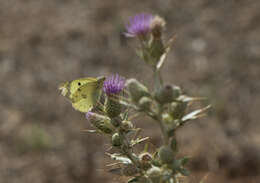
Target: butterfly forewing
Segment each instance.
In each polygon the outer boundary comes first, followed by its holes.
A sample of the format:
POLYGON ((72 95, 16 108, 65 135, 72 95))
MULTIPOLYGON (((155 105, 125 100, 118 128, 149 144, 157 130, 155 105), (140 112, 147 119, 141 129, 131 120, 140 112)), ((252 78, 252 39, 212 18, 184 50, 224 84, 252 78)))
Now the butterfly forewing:
POLYGON ((81 87, 86 84, 90 83, 97 82, 97 80, 98 79, 94 78, 88 77, 90 78, 81 78, 71 81, 69 86, 70 96, 72 99, 73 94, 81 87))

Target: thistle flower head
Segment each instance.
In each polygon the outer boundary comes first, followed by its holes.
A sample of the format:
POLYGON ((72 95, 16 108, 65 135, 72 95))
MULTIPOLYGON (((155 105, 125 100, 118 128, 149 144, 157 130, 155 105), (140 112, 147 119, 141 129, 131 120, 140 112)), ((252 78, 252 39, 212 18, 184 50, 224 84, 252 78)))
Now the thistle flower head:
POLYGON ((107 78, 104 82, 103 86, 103 90, 107 95, 118 94, 122 91, 125 86, 125 78, 124 78, 121 76, 117 74, 113 75, 107 78))
POLYGON ((129 22, 126 26, 127 32, 124 34, 128 37, 133 37, 144 36, 151 31, 151 24, 153 17, 151 14, 145 13, 140 13, 142 14, 138 14, 133 17, 130 18, 129 22))

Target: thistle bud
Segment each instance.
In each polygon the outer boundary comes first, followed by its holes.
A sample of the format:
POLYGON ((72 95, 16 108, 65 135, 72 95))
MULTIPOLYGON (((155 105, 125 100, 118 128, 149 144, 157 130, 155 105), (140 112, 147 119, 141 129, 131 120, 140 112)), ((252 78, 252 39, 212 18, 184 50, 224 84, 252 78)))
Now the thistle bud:
POLYGON ((139 107, 143 110, 145 111, 149 111, 152 104, 152 99, 148 97, 145 96, 141 98, 138 103, 139 103, 139 107))
POLYGON ((112 145, 116 147, 123 145, 122 144, 122 140, 119 134, 118 133, 114 133, 112 137, 112 145))
POLYGON ((143 153, 139 155, 140 163, 142 169, 147 170, 150 168, 151 168, 152 155, 150 153, 146 152, 143 153))
POLYGON ((86 114, 86 118, 91 124, 104 133, 109 134, 111 134, 114 130, 114 128, 111 123, 109 118, 105 116, 95 113, 91 112, 89 112, 86 114))
POLYGON ((175 119, 179 119, 183 117, 185 113, 188 103, 187 102, 183 102, 181 101, 179 102, 172 102, 169 109, 170 109, 170 113, 173 118, 175 119))
POLYGON ((151 161, 152 159, 152 155, 149 153, 147 152, 143 152, 145 153, 141 153, 139 156, 139 159, 142 161, 151 161))
POLYGON ((142 97, 147 96, 147 97, 150 96, 148 89, 141 83, 135 79, 130 79, 126 81, 126 85, 130 94, 131 99, 135 102, 137 103, 142 97))
POLYGON ((174 159, 174 153, 170 147, 166 146, 162 146, 159 150, 158 154, 160 159, 162 162, 163 163, 170 164, 174 159))
POLYGON ((162 170, 160 168, 153 166, 154 167, 150 168, 147 172, 148 177, 152 180, 153 183, 160 183, 161 176, 162 170))
POLYGON ((121 112, 121 105, 118 100, 119 99, 117 99, 113 97, 107 97, 105 103, 105 111, 107 115, 111 118, 114 118, 118 116, 121 112))
POLYGON ((161 17, 157 15, 158 16, 156 16, 152 19, 151 26, 152 34, 155 39, 160 39, 161 37, 162 32, 165 27, 166 23, 164 19, 161 17))
POLYGON ((124 122, 123 120, 120 127, 122 128, 120 129, 126 132, 128 132, 133 129, 133 125, 131 121, 124 120, 124 122))
POLYGON ((172 102, 174 100, 180 96, 181 92, 180 88, 178 86, 170 85, 166 85, 166 86, 158 90, 155 94, 155 98, 159 103, 163 104, 172 102))

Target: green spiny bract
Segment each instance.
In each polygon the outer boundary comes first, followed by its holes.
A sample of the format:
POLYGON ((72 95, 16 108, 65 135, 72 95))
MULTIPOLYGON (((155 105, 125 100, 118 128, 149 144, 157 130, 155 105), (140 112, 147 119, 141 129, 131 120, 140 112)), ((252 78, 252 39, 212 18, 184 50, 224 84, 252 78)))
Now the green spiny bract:
POLYGON ((179 97, 181 93, 181 91, 179 87, 171 85, 167 85, 161 88, 157 91, 156 91, 155 95, 155 99, 161 104, 171 103, 173 101, 179 97))
POLYGON ((174 153, 172 149, 168 146, 165 146, 165 145, 161 147, 160 148, 158 152, 158 155, 162 163, 169 164, 173 162, 175 154, 174 153))
POLYGON ((122 140, 123 142, 122 137, 118 134, 120 133, 114 133, 112 136, 112 145, 118 147, 116 146, 121 146, 122 144, 122 140))
POLYGON ((113 97, 107 97, 105 103, 105 111, 107 115, 111 118, 114 118, 118 116, 121 112, 121 103, 120 105, 119 100, 113 97))
POLYGON ((99 114, 91 112, 88 112, 86 115, 86 117, 91 124, 97 128, 97 129, 106 134, 112 134, 115 129, 111 123, 110 118, 106 116, 99 114))
POLYGON ((145 86, 141 83, 135 79, 128 79, 126 82, 126 86, 129 92, 131 100, 136 103, 138 103, 141 98, 145 96, 149 97, 150 95, 150 94, 146 86, 145 86))

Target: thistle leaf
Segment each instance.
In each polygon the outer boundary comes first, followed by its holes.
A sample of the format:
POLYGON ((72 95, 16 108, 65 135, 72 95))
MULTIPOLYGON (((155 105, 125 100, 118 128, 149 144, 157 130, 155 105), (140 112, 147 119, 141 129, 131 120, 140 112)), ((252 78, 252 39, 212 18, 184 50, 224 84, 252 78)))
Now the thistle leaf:
POLYGON ((124 164, 131 164, 131 160, 130 159, 126 157, 121 155, 122 154, 117 153, 109 154, 111 153, 106 153, 107 155, 111 157, 111 159, 122 162, 124 164))
POLYGON ((136 139, 131 141, 131 146, 133 146, 141 143, 147 140, 149 140, 149 137, 143 137, 145 138, 140 138, 142 139, 138 138, 136 139))
POLYGON ((186 115, 182 118, 182 122, 187 122, 185 121, 196 119, 200 117, 201 117, 202 113, 203 113, 211 107, 210 105, 207 106, 201 109, 196 110, 186 115))

